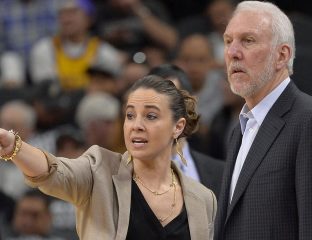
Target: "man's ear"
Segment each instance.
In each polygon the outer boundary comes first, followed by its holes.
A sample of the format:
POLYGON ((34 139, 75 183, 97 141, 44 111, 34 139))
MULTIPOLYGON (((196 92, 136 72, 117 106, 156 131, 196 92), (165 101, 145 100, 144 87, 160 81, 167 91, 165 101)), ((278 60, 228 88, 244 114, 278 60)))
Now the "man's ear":
POLYGON ((277 70, 279 70, 285 67, 285 64, 286 66, 288 62, 291 57, 292 53, 291 48, 286 44, 282 44, 278 49, 278 57, 276 62, 276 66, 277 70))

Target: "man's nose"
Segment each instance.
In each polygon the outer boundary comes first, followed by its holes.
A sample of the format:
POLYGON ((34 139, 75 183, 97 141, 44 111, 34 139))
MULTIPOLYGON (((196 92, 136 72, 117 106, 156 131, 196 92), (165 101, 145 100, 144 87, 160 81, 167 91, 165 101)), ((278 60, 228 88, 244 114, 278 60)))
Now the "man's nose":
POLYGON ((242 54, 241 47, 237 42, 234 41, 228 45, 225 49, 226 56, 227 54, 229 58, 240 59, 242 58, 242 54))

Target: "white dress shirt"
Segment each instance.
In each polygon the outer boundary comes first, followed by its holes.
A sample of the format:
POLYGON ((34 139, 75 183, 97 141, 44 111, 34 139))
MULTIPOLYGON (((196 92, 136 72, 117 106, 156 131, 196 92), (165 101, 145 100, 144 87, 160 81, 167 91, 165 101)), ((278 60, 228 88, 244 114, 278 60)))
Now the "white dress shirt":
POLYGON ((193 159, 191 155, 189 146, 187 142, 185 140, 185 142, 182 149, 184 158, 187 160, 187 166, 186 166, 183 164, 181 159, 178 154, 176 154, 173 156, 173 160, 176 164, 186 176, 188 176, 195 180, 200 181, 199 175, 197 170, 193 159))

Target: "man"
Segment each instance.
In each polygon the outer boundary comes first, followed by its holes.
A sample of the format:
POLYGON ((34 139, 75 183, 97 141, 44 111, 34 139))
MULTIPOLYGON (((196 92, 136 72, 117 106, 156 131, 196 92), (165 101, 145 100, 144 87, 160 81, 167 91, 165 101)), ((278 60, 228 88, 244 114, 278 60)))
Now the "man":
POLYGON ((66 239, 60 236, 52 231, 52 223, 53 221, 50 209, 49 208, 51 199, 36 189, 32 189, 28 191, 17 201, 12 222, 12 231, 8 233, 8 236, 5 236, 5 239, 18 240, 25 239, 34 239, 57 240, 62 240, 66 239))
POLYGON ((102 92, 103 93, 93 93, 87 94, 82 98, 77 107, 75 118, 76 118, 76 122, 82 131, 83 136, 85 140, 86 147, 89 147, 93 145, 98 145, 106 148, 110 150, 114 150, 120 152, 124 152, 124 141, 120 138, 122 138, 122 129, 121 124, 120 111, 121 107, 118 99, 112 95, 102 92), (109 137, 102 137, 104 136, 111 136, 109 137))
MULTIPOLYGON (((33 107, 26 102, 21 100, 13 100, 5 103, 1 106, 0 111, 0 127, 7 129, 16 129, 23 138, 38 148, 47 149, 51 151, 55 151, 55 146, 54 145, 56 132, 50 131, 42 134, 38 132, 36 127, 37 119, 36 113, 33 107)), ((16 200, 22 196, 26 190, 30 189, 23 181, 24 177, 23 176, 14 165, 15 164, 0 164, 0 189, 5 193, 11 197, 16 200)))
MULTIPOLYGON (((173 155, 173 159, 184 173, 186 175, 200 182, 204 185, 209 188, 215 193, 217 198, 220 192, 221 182, 224 166, 224 162, 218 159, 213 158, 209 156, 196 151, 189 146, 187 139, 184 138, 179 140, 179 144, 181 148, 176 151, 173 155), (178 150, 182 152, 184 157, 187 161, 187 165, 184 165, 178 155, 178 150)), ((172 64, 163 64, 156 67, 152 68, 149 74, 157 75, 170 80, 179 88, 192 92, 192 88, 187 75, 182 69, 172 64)))
MULTIPOLYGON (((15 204, 15 200, 11 197, 5 193, 1 190, 0 191, 0 233, 0 239, 2 239, 1 236, 3 236, 4 232, 6 232, 11 222, 13 216, 15 204)), ((3 166, 2 164, 1 167, 3 166)))
POLYGON ((62 89, 68 91, 85 89, 89 82, 89 77, 86 70, 93 64, 100 64, 104 65, 113 72, 118 73, 123 63, 127 56, 123 53, 107 43, 102 41, 97 37, 91 35, 90 30, 92 23, 92 17, 95 12, 94 6, 90 0, 64 0, 59 7, 58 16, 59 30, 57 34, 52 37, 47 37, 43 38, 35 44, 31 51, 30 68, 30 74, 34 84, 49 80, 55 81, 60 84, 62 89))
POLYGON ((294 34, 292 24, 286 15, 273 4, 255 1, 244 1, 239 4, 224 33, 225 54, 228 76, 232 91, 245 99, 245 104, 240 115, 241 124, 236 127, 231 135, 223 182, 218 204, 218 210, 215 229, 215 240, 235 239, 246 240, 273 240, 312 239, 312 193, 311 189, 312 183, 312 136, 312 98, 298 90, 289 77, 293 72, 292 66, 295 54, 294 34))
POLYGON ((208 130, 215 113, 221 109, 223 102, 221 86, 219 86, 220 82, 223 78, 222 73, 212 68, 214 64, 214 60, 210 43, 205 35, 197 34, 192 34, 182 40, 177 51, 176 59, 174 60, 177 65, 185 71, 192 86, 193 93, 198 99, 198 110, 201 116, 200 121, 200 127, 198 133, 205 135, 208 130))

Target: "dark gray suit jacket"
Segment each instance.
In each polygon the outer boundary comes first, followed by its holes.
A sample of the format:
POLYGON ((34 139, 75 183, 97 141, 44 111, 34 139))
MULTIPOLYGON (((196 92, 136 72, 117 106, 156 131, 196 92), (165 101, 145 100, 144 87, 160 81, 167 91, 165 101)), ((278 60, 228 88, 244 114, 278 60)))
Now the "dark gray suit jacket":
POLYGON ((221 187, 222 177, 223 172, 224 168, 224 161, 213 158, 209 156, 196 151, 192 149, 190 149, 190 153, 194 161, 198 175, 199 173, 200 182, 208 188, 212 190, 216 196, 217 200, 219 195, 221 187))
POLYGON ((291 81, 290 83, 268 113, 261 126, 247 156, 238 180, 231 204, 228 203, 231 178, 236 158, 241 142, 242 136, 239 124, 234 130, 230 140, 231 149, 229 151, 226 166, 224 172, 223 182, 219 199, 215 230, 215 240, 279 240, 312 239, 312 109, 312 97, 301 92, 291 81))

